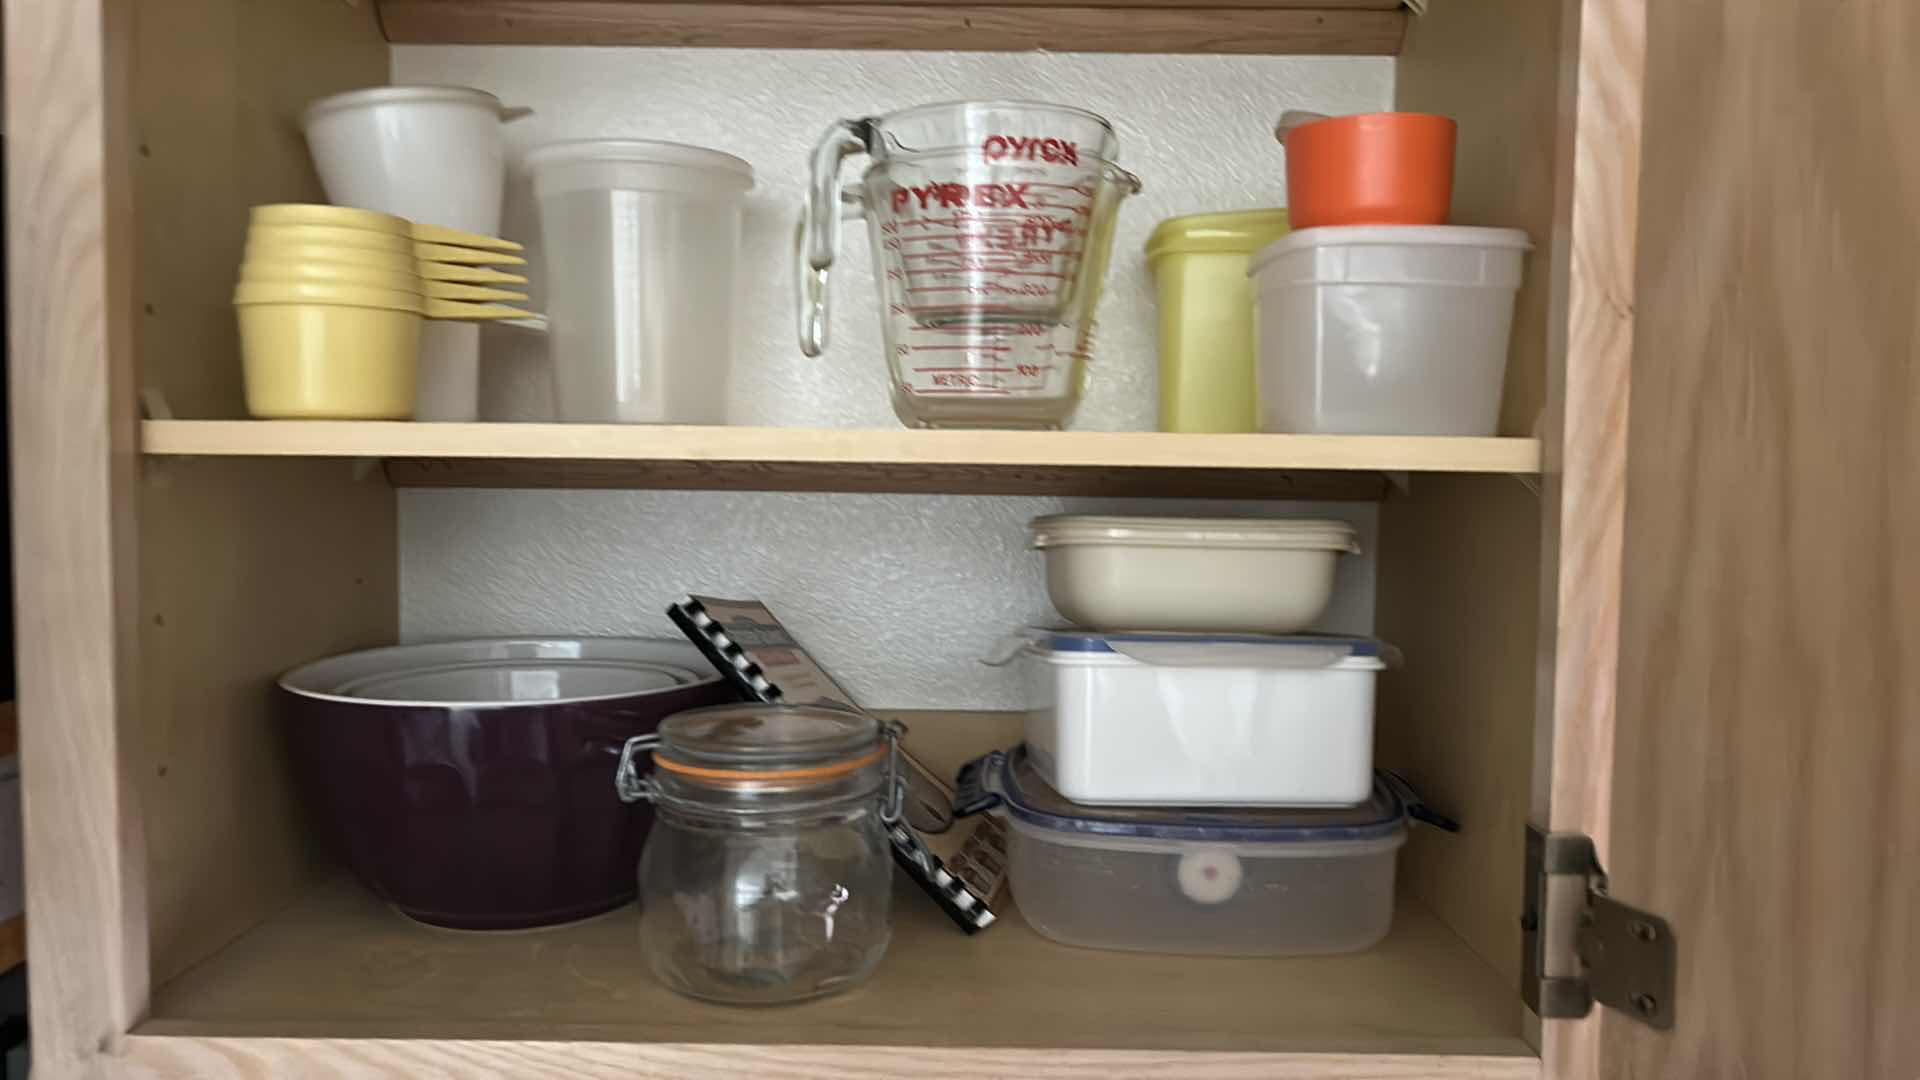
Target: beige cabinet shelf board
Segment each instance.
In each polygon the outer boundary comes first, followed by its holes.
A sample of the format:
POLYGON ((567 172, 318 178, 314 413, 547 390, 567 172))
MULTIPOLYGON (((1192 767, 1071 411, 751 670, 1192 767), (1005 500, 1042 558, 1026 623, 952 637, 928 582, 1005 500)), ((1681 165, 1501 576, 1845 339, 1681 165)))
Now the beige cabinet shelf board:
POLYGON ((646 2, 642 0, 383 0, 378 7, 386 37, 395 44, 501 44, 948 50, 1345 55, 1393 55, 1399 51, 1409 17, 1379 0, 1342 0, 1305 4, 1283 0, 1228 0, 1199 6, 1174 0, 1107 0, 1073 5, 1024 1, 957 5, 911 0, 904 2, 646 2))
POLYGON ((943 431, 540 424, 427 424, 384 422, 149 420, 143 424, 143 450, 149 455, 386 459, 387 475, 397 486, 631 488, 1250 497, 1277 498, 1380 498, 1387 486, 1385 472, 1538 473, 1540 450, 1537 440, 1512 438, 1239 435, 1091 432, 943 431))
MULTIPOLYGON (((966 938, 908 885, 897 894, 895 939, 873 981, 841 996, 769 1010, 698 1003, 664 989, 647 973, 639 951, 637 908, 549 930, 494 935, 443 931, 413 923, 343 876, 321 886, 192 970, 160 987, 137 1036, 576 1041, 624 1044, 730 1044, 748 1060, 762 1047, 904 1047, 1155 1052, 1172 1068, 1181 1053, 1416 1054, 1484 1059, 1488 1075, 1536 1076, 1538 1063, 1519 1036, 1520 1011, 1514 991, 1426 909, 1405 902, 1387 939, 1371 950, 1347 956, 1255 959, 1160 956, 1067 948, 1038 937, 1013 909, 983 936, 966 938)), ((915 1072, 903 1061, 893 1076, 915 1072)))

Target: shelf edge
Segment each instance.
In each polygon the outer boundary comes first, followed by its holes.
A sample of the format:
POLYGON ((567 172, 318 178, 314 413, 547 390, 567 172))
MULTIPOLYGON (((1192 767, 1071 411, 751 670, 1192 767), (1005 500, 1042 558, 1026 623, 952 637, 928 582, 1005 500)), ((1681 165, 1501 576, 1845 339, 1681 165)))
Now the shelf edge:
POLYGON ((1527 438, 1171 434, 1148 432, 911 431, 907 430, 518 424, 423 424, 395 422, 148 420, 142 424, 143 452, 153 456, 291 457, 818 465, 992 468, 1182 469, 1186 470, 1434 472, 1536 474, 1540 471, 1541 443, 1527 438))

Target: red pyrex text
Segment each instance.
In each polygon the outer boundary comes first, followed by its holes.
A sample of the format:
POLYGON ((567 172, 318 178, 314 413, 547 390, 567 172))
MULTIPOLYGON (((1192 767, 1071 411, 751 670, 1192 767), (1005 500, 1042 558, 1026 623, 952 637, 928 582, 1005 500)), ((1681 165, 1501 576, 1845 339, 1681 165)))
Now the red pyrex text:
POLYGON ((891 197, 893 211, 901 211, 916 203, 922 209, 953 209, 969 207, 998 208, 1030 208, 1028 201, 1030 184, 993 183, 972 185, 957 183, 938 183, 922 186, 895 188, 891 197))
POLYGON ((988 135, 982 146, 982 154, 988 161, 1011 160, 1041 161, 1077 165, 1079 161, 1077 144, 1051 137, 1028 137, 1001 135, 988 135))

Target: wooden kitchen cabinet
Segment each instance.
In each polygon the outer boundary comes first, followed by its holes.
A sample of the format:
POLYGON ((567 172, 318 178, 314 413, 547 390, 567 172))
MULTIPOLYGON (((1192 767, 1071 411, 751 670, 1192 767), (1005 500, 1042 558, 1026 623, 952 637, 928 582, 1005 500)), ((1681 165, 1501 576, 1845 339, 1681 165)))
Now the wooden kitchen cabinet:
MULTIPOLYGON (((1920 29, 1904 1, 1435 0, 1417 17, 1379 0, 942 4, 654 4, 599 0, 193 0, 7 0, 6 87, 12 457, 34 1057, 47 1076, 1179 1075, 1212 1077, 1913 1075, 1920 1063, 1920 626, 1920 321, 1920 144, 1910 136, 1920 29), (893 953, 872 986, 814 1005, 756 1011, 697 1005, 652 986, 619 919, 503 938, 445 934, 405 923, 343 878, 301 817, 268 712, 270 677, 299 661, 397 634, 395 487, 431 485, 1300 497, 1381 500, 1378 630, 1421 661, 1382 685, 1378 751, 1469 824, 1460 837, 1419 836, 1401 855, 1402 905, 1388 941, 1356 956, 1245 961, 1085 952, 1046 944, 1014 917, 970 941, 903 907, 893 953), (1500 438, 1481 440, 522 426, 244 422, 228 298, 245 206, 319 196, 294 117, 315 96, 387 80, 389 42, 612 43, 1392 54, 1399 105, 1462 119, 1457 218, 1529 229, 1537 244, 1516 324, 1500 438), (1627 1009, 1543 1020, 1523 1006, 1523 981, 1577 975, 1563 942, 1584 903, 1577 874, 1530 875, 1527 825, 1546 831, 1565 870, 1589 837, 1611 901, 1641 909, 1678 951, 1671 979, 1597 962, 1595 981, 1632 990, 1627 1009)), ((917 717, 920 751, 947 766, 1018 731, 1004 715, 917 717)))

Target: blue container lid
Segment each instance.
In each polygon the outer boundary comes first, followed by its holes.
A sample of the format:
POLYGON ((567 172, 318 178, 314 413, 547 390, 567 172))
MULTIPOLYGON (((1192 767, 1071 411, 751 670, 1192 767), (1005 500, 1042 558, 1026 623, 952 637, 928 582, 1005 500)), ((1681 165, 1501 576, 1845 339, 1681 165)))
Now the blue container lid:
POLYGON ((1128 644, 1205 646, 1210 645, 1254 646, 1277 648, 1312 648, 1318 650, 1336 650, 1347 656, 1384 658, 1393 651, 1391 647, 1371 637, 1323 634, 1266 635, 1153 632, 1102 633, 1082 630, 1033 628, 1027 632, 1029 642, 1037 647, 1057 652, 1110 653, 1123 652, 1128 644))
POLYGON ((1018 822, 1050 830, 1097 836, 1211 843, 1318 843, 1364 841, 1392 837, 1404 828, 1409 809, 1394 785, 1378 774, 1369 800, 1353 807, 1300 809, 1096 807, 1071 802, 1048 785, 1031 762, 1024 744, 1009 751, 996 751, 962 769, 956 813, 971 815, 998 803, 1018 822))

